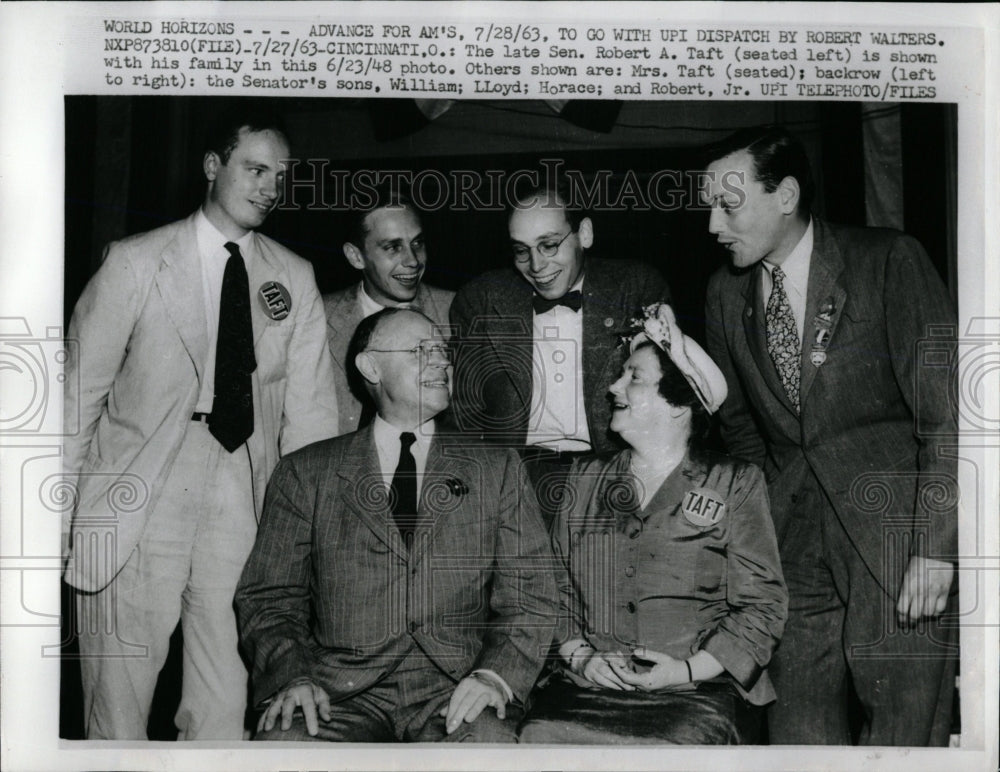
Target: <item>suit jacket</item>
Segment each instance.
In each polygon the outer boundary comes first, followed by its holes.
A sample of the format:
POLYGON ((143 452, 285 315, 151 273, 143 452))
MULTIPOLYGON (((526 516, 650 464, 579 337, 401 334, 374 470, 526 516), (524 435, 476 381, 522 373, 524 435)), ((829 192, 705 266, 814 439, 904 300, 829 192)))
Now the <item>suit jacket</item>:
MULTIPOLYGON (((525 444, 531 414, 533 309, 531 287, 514 269, 503 269, 480 275, 460 289, 451 308, 451 320, 459 337, 455 366, 454 419, 459 429, 520 447, 525 444)), ((618 347, 619 339, 642 306, 670 299, 668 288, 659 273, 643 263, 587 257, 583 290, 583 391, 589 432, 594 450, 600 452, 618 447, 608 430, 611 412, 607 394, 609 385, 618 377, 625 349, 618 347)))
MULTIPOLYGON (((364 318, 360 299, 361 283, 323 296, 330 352, 333 360, 335 385, 339 410, 339 430, 342 434, 354 431, 358 428, 362 412, 362 404, 349 388, 346 358, 349 342, 358 324, 364 318)), ((445 327, 449 324, 448 313, 455 292, 420 283, 413 306, 426 315, 437 325, 445 327)))
POLYGON ((708 351, 725 373, 730 393, 720 412, 723 436, 731 453, 765 466, 779 545, 805 475, 814 474, 866 564, 889 595, 895 598, 910 553, 948 560, 957 554, 956 463, 943 446, 956 440, 956 423, 950 396, 949 363, 923 356, 923 348, 949 348, 954 339, 955 311, 942 283, 917 240, 896 231, 831 225, 814 218, 814 244, 809 272, 800 383, 801 414, 796 416, 767 352, 760 264, 740 274, 724 267, 710 281, 706 306, 708 351), (830 313, 830 336, 823 363, 814 364, 812 350, 824 305, 830 313))
POLYGON ((787 598, 762 470, 720 455, 688 456, 665 478, 644 509, 635 508, 639 497, 631 493, 636 482, 630 471, 631 450, 608 457, 576 460, 567 480, 574 494, 564 498, 553 532, 554 551, 566 570, 559 573, 562 614, 570 627, 556 636, 559 642, 585 637, 599 651, 628 650, 640 645, 685 660, 704 648, 724 666, 750 702, 761 706, 776 698, 766 668, 783 631, 787 613, 787 598), (706 500, 720 505, 710 517, 704 516, 698 506, 706 500))
MULTIPOLYGON (((73 543, 65 579, 74 586, 91 592, 105 587, 120 570, 138 542, 187 429, 199 395, 209 345, 194 215, 186 219, 109 245, 102 264, 77 303, 67 334, 79 343, 79 356, 68 361, 64 410, 79 417, 81 432, 64 440, 65 472, 78 483, 77 503, 72 514, 73 543)), ((290 314, 280 321, 269 318, 259 297, 250 298, 257 369, 253 372, 254 432, 247 442, 253 473, 253 485, 258 517, 267 480, 281 454, 337 433, 337 412, 332 369, 326 345, 322 307, 311 264, 265 236, 253 234, 255 258, 248 265, 250 292, 256 297, 261 285, 274 280, 286 288, 291 300, 290 314)))
POLYGON ((465 440, 443 439, 438 432, 432 441, 421 486, 417 526, 412 550, 407 550, 392 519, 375 445, 372 425, 357 432, 309 446, 281 460, 271 480, 258 536, 235 596, 242 643, 251 658, 255 703, 264 701, 296 677, 309 676, 336 701, 365 690, 392 671, 416 644, 456 682, 477 668, 491 669, 505 679, 517 699, 524 700, 540 670, 554 631, 557 602, 549 543, 535 501, 513 451, 477 447, 465 440))

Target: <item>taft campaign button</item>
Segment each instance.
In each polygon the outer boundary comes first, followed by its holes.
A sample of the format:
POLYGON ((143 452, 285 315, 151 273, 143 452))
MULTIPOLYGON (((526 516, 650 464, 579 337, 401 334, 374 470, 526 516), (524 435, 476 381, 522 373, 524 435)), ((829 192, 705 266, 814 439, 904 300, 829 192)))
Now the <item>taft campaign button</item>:
POLYGON ((682 511, 686 519, 692 524, 698 527, 707 527, 716 524, 725 516, 726 506, 722 497, 715 491, 703 488, 689 490, 683 498, 682 511))
POLYGON ((283 285, 275 281, 269 281, 261 285, 258 292, 258 297, 265 313, 273 320, 278 321, 282 320, 288 316, 292 307, 290 293, 283 285))

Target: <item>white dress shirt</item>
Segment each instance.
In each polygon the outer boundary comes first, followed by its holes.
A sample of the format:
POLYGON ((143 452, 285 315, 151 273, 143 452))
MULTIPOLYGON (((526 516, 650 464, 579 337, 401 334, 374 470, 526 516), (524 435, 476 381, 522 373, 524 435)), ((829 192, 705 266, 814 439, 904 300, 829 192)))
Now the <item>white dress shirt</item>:
MULTIPOLYGON (((802 345, 805 319, 809 273, 814 236, 812 220, 799 241, 780 267, 785 276, 783 284, 796 324, 800 346, 802 345)), ((772 273, 775 267, 765 259, 763 263, 762 282, 764 305, 765 309, 773 287, 772 273)))
MULTIPOLYGON (((220 300, 225 268, 231 255, 224 245, 231 241, 210 222, 200 208, 195 218, 196 237, 201 267, 208 349, 200 391, 194 412, 211 413, 214 400, 214 382, 220 307, 220 300)), ((234 241, 239 247, 248 273, 255 256, 251 252, 253 231, 234 241)), ((250 288, 252 295, 255 288, 250 288)))
MULTIPOLYGON (((526 444, 544 447, 557 451, 586 451, 592 449, 584 400, 583 345, 583 309, 575 310, 559 305, 542 314, 533 314, 532 376, 531 403, 526 444)), ((569 291, 582 291, 583 281, 582 276, 569 291)))

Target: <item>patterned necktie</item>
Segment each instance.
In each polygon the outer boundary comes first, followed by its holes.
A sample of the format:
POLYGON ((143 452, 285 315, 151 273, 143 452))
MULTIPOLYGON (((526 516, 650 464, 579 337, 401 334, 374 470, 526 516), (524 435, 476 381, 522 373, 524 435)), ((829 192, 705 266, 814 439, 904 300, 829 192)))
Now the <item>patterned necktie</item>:
POLYGON ((578 290, 567 293, 558 299, 549 300, 538 295, 533 295, 532 300, 533 309, 535 314, 540 314, 545 313, 560 305, 564 306, 574 311, 578 311, 582 306, 582 292, 578 290))
POLYGON ((251 375, 257 367, 254 353, 248 275, 238 245, 228 241, 224 246, 231 253, 225 268, 220 299, 220 309, 215 369, 215 392, 212 411, 208 421, 210 431, 230 454, 253 434, 254 425, 251 375))
POLYGON ((775 267, 772 272, 773 285, 765 312, 767 350, 776 368, 784 388, 796 411, 800 412, 799 392, 800 370, 800 343, 798 337, 796 323, 783 285, 784 275, 780 268, 775 267))
POLYGON ((416 526, 417 512, 417 476, 415 459, 410 449, 416 440, 415 433, 403 431, 400 435, 400 455, 391 486, 393 494, 392 499, 392 515, 396 525, 403 537, 404 543, 409 544, 416 526))

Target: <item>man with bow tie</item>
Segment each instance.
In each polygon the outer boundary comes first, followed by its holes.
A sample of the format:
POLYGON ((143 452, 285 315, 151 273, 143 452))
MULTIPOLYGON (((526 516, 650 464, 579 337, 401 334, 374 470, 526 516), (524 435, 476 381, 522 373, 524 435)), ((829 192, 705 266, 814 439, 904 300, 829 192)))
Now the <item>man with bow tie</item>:
POLYGON ((768 716, 772 744, 849 744, 848 695, 852 687, 863 708, 861 745, 945 745, 948 741, 956 656, 955 627, 940 620, 951 603, 957 553, 957 500, 954 446, 957 430, 951 405, 947 347, 954 342, 955 313, 944 286, 919 242, 895 230, 836 226, 810 214, 813 181, 802 143, 780 127, 746 128, 711 149, 703 197, 711 207, 709 230, 728 251, 734 268, 722 267, 709 284, 706 307, 708 350, 725 374, 730 394, 720 411, 723 437, 731 453, 764 467, 790 601, 784 637, 769 667, 778 697, 768 716), (921 357, 920 341, 932 337, 938 360, 921 357))
POLYGON ((521 450, 528 471, 533 480, 547 525, 558 508, 565 473, 575 457, 616 447, 607 428, 611 417, 606 385, 614 380, 622 361, 618 337, 643 306, 671 299, 663 278, 652 268, 640 262, 597 258, 586 254, 594 242, 594 224, 575 204, 568 188, 535 184, 517 191, 507 220, 514 268, 487 272, 460 288, 451 307, 451 320, 459 340, 456 349, 455 420, 460 430, 521 450))
POLYGON ((556 594, 548 541, 531 490, 520 481, 517 454, 438 432, 435 419, 449 404, 450 353, 429 318, 412 310, 386 309, 361 321, 350 344, 354 363, 378 409, 374 422, 356 432, 310 446, 282 459, 271 480, 258 537, 235 596, 242 639, 253 666, 254 701, 261 709, 257 739, 362 742, 454 741, 513 742, 525 699, 540 670, 555 628, 556 594))

